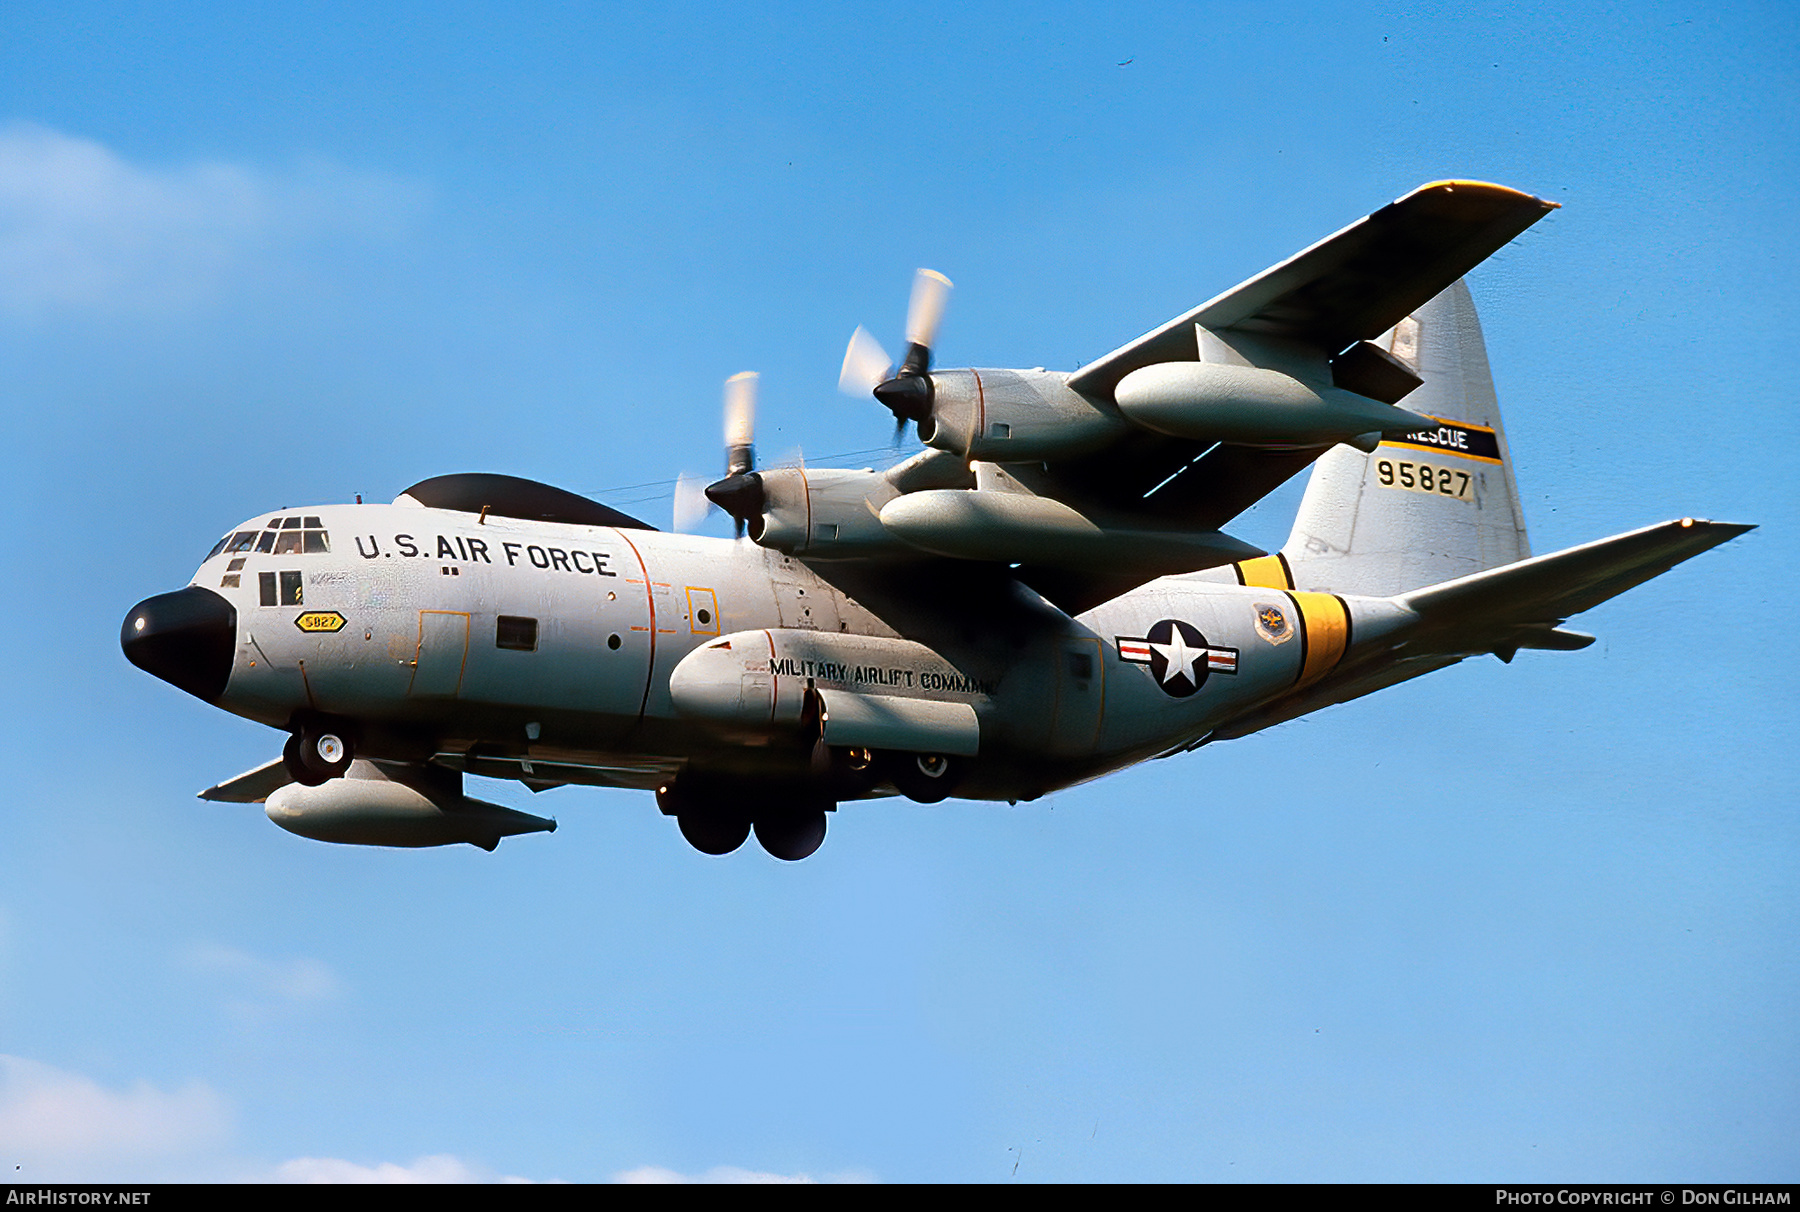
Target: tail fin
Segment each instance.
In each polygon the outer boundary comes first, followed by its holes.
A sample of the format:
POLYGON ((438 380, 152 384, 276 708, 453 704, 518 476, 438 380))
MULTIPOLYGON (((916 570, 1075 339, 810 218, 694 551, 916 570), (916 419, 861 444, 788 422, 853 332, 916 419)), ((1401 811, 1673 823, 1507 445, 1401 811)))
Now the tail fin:
POLYGON ((1530 550, 1479 321, 1466 286, 1459 279, 1376 342, 1416 367, 1424 383, 1405 398, 1405 407, 1446 422, 1435 430, 1384 440, 1368 455, 1343 444, 1331 449, 1314 467, 1291 533, 1281 552, 1295 588, 1385 597, 1527 559, 1530 550))

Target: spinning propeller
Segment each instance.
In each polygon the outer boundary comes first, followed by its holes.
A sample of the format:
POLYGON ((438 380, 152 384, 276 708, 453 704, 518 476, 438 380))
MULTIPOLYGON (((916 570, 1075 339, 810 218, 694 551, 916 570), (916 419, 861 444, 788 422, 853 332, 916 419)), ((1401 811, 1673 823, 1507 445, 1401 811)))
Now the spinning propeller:
POLYGON ((877 340, 865 328, 857 327, 849 343, 840 376, 839 389, 849 395, 871 394, 894 414, 896 421, 896 442, 908 421, 916 423, 930 417, 934 388, 929 374, 932 346, 952 288, 951 280, 936 271, 922 268, 916 272, 906 322, 907 353, 898 368, 877 340))
POLYGON ((754 472, 755 461, 753 439, 758 374, 744 371, 727 379, 724 389, 724 439, 727 458, 726 477, 707 486, 698 477, 683 473, 677 481, 674 505, 674 526, 678 532, 690 532, 698 527, 714 505, 735 517, 737 535, 743 536, 747 519, 762 514, 763 492, 760 478, 754 472))

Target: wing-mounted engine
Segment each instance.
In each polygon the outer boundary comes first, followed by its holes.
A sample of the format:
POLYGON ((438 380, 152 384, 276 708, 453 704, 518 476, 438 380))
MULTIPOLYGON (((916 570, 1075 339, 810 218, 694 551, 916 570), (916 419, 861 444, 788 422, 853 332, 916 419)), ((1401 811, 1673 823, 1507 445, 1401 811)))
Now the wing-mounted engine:
POLYGON ((786 554, 821 560, 916 556, 919 550, 883 524, 880 510, 903 494, 917 490, 974 488, 976 480, 965 461, 932 449, 885 471, 786 467, 730 476, 706 488, 706 496, 745 526, 753 542, 786 554))
POLYGON ((1118 411, 1068 388, 1066 374, 1037 370, 967 369, 934 372, 928 376, 930 409, 917 420, 919 438, 928 446, 966 458, 996 463, 1027 462, 1070 458, 1107 445, 1130 427, 1118 411))

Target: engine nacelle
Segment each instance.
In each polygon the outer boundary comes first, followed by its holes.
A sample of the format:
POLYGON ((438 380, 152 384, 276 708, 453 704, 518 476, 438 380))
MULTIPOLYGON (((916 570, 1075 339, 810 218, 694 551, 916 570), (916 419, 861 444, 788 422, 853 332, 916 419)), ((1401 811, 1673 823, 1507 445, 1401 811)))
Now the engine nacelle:
POLYGON ((1423 416, 1328 385, 1313 386, 1279 370, 1231 363, 1182 361, 1153 364, 1128 373, 1115 388, 1115 400, 1121 413, 1133 423, 1170 436, 1245 445, 1294 448, 1329 445, 1368 433, 1403 432, 1434 427, 1436 423, 1423 416))
POLYGON ((977 706, 986 702, 992 687, 960 670, 925 645, 899 639, 785 629, 731 633, 694 650, 677 665, 670 678, 670 694, 676 710, 685 717, 707 721, 746 740, 802 740, 815 729, 833 746, 972 756, 978 752, 980 733, 977 706))
POLYGON ((933 372, 931 414, 919 422, 919 436, 927 445, 970 459, 999 463, 1027 462, 1078 455, 1110 442, 1129 429, 1116 413, 1066 386, 1066 375, 1054 372, 983 369, 933 372))
POLYGON ((308 838, 332 843, 402 847, 423 847, 467 843, 492 852, 502 838, 525 833, 555 831, 556 822, 461 795, 459 777, 449 772, 424 772, 405 781, 372 761, 356 760, 345 775, 312 788, 294 782, 268 795, 264 809, 270 820, 287 831, 308 838))
POLYGON ((750 535, 758 544, 788 554, 820 559, 859 558, 909 551, 905 545, 886 532, 877 518, 879 508, 900 492, 886 474, 867 470, 779 468, 756 473, 763 491, 763 513, 750 521, 750 535))

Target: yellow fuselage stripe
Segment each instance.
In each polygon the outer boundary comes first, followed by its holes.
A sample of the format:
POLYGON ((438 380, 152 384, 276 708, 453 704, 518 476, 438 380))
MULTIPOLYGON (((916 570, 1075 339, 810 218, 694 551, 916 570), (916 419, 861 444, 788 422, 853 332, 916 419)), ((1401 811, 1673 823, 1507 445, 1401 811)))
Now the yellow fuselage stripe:
POLYGON ((1293 589, 1293 583, 1284 557, 1278 553, 1237 563, 1234 568, 1240 583, 1246 586, 1285 590, 1293 589))
POLYGON ((1324 676, 1336 667, 1349 643, 1350 623, 1347 607, 1341 599, 1332 594, 1312 592, 1289 592, 1300 616, 1303 646, 1301 671, 1296 685, 1306 685, 1324 676))

